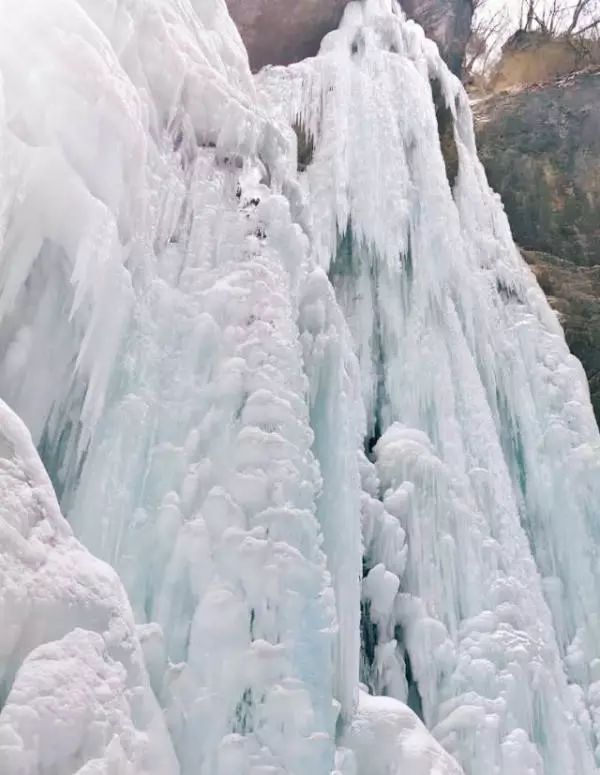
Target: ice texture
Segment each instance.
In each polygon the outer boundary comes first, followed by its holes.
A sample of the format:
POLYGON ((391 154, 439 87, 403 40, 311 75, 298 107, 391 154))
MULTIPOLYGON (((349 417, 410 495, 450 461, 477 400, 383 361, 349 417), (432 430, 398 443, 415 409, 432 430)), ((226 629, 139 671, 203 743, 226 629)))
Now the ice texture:
MULTIPOLYGON (((0 66, 4 81, 2 124, 3 227, 0 326, 3 349, 2 392, 31 428, 77 535, 94 553, 111 563, 123 580, 135 614, 153 688, 161 704, 183 773, 238 773, 243 771, 328 772, 333 767, 338 687, 349 715, 357 689, 359 634, 360 521, 357 496, 348 534, 352 549, 339 562, 352 568, 354 600, 347 604, 353 630, 353 660, 343 678, 334 679, 334 664, 344 663, 346 645, 336 649, 336 605, 316 511, 322 480, 314 453, 299 323, 300 305, 319 304, 342 319, 326 277, 309 284, 309 240, 289 211, 297 186, 291 146, 259 104, 240 40, 222 2, 172 2, 82 3, 54 0, 40 7, 34 2, 4 5, 0 66), (32 69, 14 67, 25 56, 32 69)), ((314 347, 313 370, 341 369, 338 349, 328 356, 313 322, 307 320, 304 348, 314 347)), ((344 465, 344 452, 333 448, 330 466, 344 465)), ((325 412, 337 395, 315 401, 325 412)))
POLYGON ((57 775, 115 773, 143 775, 177 775, 179 768, 166 727, 150 685, 128 598, 114 570, 91 555, 76 539, 60 512, 52 487, 25 426, 4 403, 0 401, 0 617, 0 771, 4 775, 57 775))
POLYGON ((598 563, 599 439, 581 366, 569 353, 556 318, 513 242, 499 198, 490 190, 477 157, 467 96, 418 26, 404 20, 398 8, 383 0, 348 4, 341 27, 324 39, 319 56, 287 68, 267 68, 257 79, 285 122, 295 128, 309 166, 300 176, 310 214, 311 234, 316 260, 330 278, 351 331, 359 361, 374 473, 363 462, 366 575, 362 595, 369 620, 370 668, 363 675, 374 689, 412 701, 436 736, 469 773, 594 773, 598 726, 599 606, 598 563), (442 155, 440 135, 448 145, 447 126, 455 145, 455 171, 450 153, 442 155))
POLYGON ((443 775, 463 775, 463 771, 457 764, 431 736, 414 712, 401 702, 390 697, 372 696, 362 691, 354 718, 341 739, 341 747, 345 747, 354 754, 358 772, 374 775, 443 775))
POLYGON ((11 775, 174 773, 185 775, 405 775, 592 775, 600 731, 600 658, 597 505, 600 493, 600 443, 581 366, 569 353, 559 324, 515 247, 499 199, 490 191, 476 154, 467 97, 422 31, 389 0, 349 2, 340 29, 325 38, 319 56, 288 68, 269 68, 253 79, 241 40, 220 0, 0 0, 0 393, 28 426, 77 541, 60 515, 54 494, 19 420, 3 408, 0 425, 10 435, 0 511, 8 526, 2 542, 0 744, 11 775), (441 154, 440 133, 453 132, 457 169, 441 154))

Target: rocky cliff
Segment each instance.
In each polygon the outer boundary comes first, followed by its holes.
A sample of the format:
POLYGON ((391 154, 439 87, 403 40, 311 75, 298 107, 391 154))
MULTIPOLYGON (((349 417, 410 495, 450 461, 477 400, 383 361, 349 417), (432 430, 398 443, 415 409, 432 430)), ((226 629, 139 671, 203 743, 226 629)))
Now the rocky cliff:
POLYGON ((477 132, 480 155, 492 186, 502 196, 515 238, 526 249, 547 251, 580 265, 600 265, 600 70, 572 75, 549 84, 497 95, 476 104, 477 132))
POLYGON ((548 83, 494 95, 474 105, 479 152, 492 187, 501 194, 516 241, 521 245, 541 284, 561 318, 570 347, 581 360, 588 375, 596 415, 600 419, 600 70, 596 69, 570 75, 548 83))
MULTIPOLYGON (((237 25, 248 50, 251 67, 255 71, 268 64, 288 64, 316 54, 323 36, 337 27, 347 0, 227 0, 229 11, 237 25)), ((402 5, 408 16, 423 26, 427 35, 438 43, 441 54, 454 72, 459 74, 467 40, 469 36, 472 11, 472 0, 406 0, 402 5)))

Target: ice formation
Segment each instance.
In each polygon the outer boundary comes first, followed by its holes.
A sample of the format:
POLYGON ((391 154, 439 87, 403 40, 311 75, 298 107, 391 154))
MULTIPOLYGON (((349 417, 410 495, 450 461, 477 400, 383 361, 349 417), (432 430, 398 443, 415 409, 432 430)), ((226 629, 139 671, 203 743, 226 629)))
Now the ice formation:
POLYGON ((568 352, 559 324, 513 243, 500 201, 489 189, 476 154, 467 97, 418 26, 406 21, 393 0, 350 2, 339 30, 325 37, 319 57, 251 77, 244 48, 221 0, 0 0, 0 393, 28 426, 77 541, 63 521, 44 473, 17 418, 3 408, 1 611, 0 774, 143 773, 194 775, 384 775, 592 775, 600 752, 600 644, 597 505, 600 494, 600 442, 581 366, 568 352))
POLYGON ((345 748, 354 755, 354 761, 358 771, 376 775, 401 775, 406 772, 412 775, 463 775, 461 768, 455 762, 431 736, 414 712, 404 704, 390 697, 373 696, 361 691, 357 708, 351 723, 344 733, 339 758, 343 763, 345 748))
POLYGON ((82 547, 61 515, 52 487, 25 426, 4 403, 0 401, 0 622, 0 703, 0 772, 7 775, 35 775, 39 773, 142 773, 150 775, 175 775, 179 769, 164 720, 149 682, 133 617, 124 589, 114 571, 82 547))

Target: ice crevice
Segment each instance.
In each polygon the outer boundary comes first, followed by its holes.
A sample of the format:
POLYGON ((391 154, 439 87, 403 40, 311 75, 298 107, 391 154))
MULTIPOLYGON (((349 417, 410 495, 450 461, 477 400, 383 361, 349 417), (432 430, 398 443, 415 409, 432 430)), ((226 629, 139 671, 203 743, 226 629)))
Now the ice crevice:
POLYGON ((318 57, 284 68, 267 68, 254 77, 223 0, 7 0, 0 1, 0 394, 14 412, 0 404, 0 621, 0 773, 10 775, 167 775, 386 774, 481 775, 589 775, 596 772, 600 729, 599 535, 600 443, 581 366, 569 353, 559 324, 514 245, 500 201, 490 190, 476 154, 468 98, 421 30, 390 0, 349 2, 339 29, 325 37, 318 57))

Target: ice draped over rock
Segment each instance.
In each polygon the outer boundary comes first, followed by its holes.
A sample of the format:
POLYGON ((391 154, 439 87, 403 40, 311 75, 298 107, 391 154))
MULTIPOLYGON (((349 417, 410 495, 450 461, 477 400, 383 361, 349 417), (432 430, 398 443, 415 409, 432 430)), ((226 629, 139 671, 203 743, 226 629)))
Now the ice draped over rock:
POLYGON ((23 429, 8 409, 1 412, 0 429, 22 445, 2 453, 12 478, 2 485, 2 620, 9 635, 0 634, 0 764, 9 760, 15 774, 139 773, 211 775, 435 773, 439 775, 591 775, 600 726, 600 649, 597 557, 600 443, 581 366, 568 352, 559 324, 515 247, 499 200, 489 189, 476 155, 467 96, 422 33, 390 0, 351 2, 339 30, 325 37, 319 57, 285 68, 269 68, 253 79, 242 44, 221 0, 0 0, 0 392, 29 427, 77 539, 118 572, 91 557, 70 533, 23 429), (51 531, 39 516, 38 479, 53 519, 51 531))

